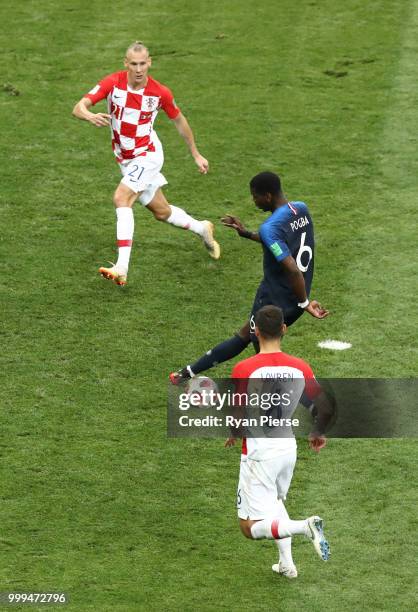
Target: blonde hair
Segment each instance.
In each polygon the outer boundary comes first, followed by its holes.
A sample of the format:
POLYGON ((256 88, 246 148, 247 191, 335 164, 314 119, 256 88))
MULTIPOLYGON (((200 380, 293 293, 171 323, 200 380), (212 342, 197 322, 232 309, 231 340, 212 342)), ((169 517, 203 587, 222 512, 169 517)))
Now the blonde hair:
POLYGON ((127 56, 129 52, 137 52, 146 51, 149 56, 149 51, 145 44, 141 41, 136 41, 129 45, 129 46, 126 51, 126 56, 127 56))

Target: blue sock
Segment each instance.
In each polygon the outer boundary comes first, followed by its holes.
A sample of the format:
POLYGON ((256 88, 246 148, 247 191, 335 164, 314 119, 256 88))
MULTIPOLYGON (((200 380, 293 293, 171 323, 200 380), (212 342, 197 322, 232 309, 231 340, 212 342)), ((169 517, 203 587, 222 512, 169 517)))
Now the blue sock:
POLYGON ((191 369, 194 375, 196 375, 234 357, 243 351, 249 344, 250 340, 244 339, 240 335, 236 335, 219 344, 209 351, 195 362, 182 370, 191 369))

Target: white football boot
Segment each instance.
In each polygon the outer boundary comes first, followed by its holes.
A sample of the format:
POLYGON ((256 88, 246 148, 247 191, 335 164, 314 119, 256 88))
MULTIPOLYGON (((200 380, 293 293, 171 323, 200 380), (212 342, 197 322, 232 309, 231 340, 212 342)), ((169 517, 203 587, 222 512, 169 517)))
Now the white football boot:
POLYGON ((311 541, 318 555, 323 561, 327 561, 330 556, 330 547, 328 542, 325 538, 323 530, 324 521, 318 516, 312 516, 307 519, 308 531, 307 536, 311 541))
POLYGON ((214 226, 210 221, 204 220, 202 223, 204 230, 202 237, 203 242, 211 257, 216 260, 220 258, 220 245, 214 239, 214 226))
POLYGON ((298 574, 297 570, 295 565, 287 566, 286 566, 280 562, 279 563, 272 565, 272 568, 273 572, 277 573, 290 579, 297 578, 298 574))
POLYGON ((99 272, 101 276, 107 279, 112 281, 116 284, 120 286, 126 285, 127 281, 127 270, 123 268, 119 267, 112 263, 112 267, 108 268, 104 267, 99 267, 99 272))

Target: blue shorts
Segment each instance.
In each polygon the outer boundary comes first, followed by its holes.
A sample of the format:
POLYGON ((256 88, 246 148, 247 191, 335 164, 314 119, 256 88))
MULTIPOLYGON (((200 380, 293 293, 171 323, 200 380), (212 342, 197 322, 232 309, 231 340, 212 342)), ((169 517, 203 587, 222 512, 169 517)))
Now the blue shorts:
POLYGON ((287 308, 283 308, 283 306, 279 299, 272 297, 268 292, 263 285, 260 285, 256 294, 250 316, 250 336, 251 342, 258 342, 255 333, 255 316, 259 309, 267 305, 273 305, 282 309, 284 317, 284 322, 287 326, 291 325, 303 315, 304 310, 297 306, 287 308))

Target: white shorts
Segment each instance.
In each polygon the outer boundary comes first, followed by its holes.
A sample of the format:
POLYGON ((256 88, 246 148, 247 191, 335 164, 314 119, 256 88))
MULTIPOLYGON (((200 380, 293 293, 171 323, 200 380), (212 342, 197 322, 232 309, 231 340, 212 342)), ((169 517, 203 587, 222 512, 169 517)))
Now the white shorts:
POLYGON ((276 516, 278 499, 285 500, 291 481, 296 461, 296 447, 287 452, 271 459, 258 461, 248 459, 246 455, 241 456, 240 472, 237 496, 237 502, 238 518, 243 519, 260 520, 276 516))
POLYGON ((119 164, 123 177, 121 182, 133 191, 140 194, 138 200, 145 206, 151 202, 157 190, 168 182, 160 171, 162 167, 164 159, 162 147, 156 147, 156 152, 147 152, 146 155, 139 156, 131 160, 124 161, 119 164))

